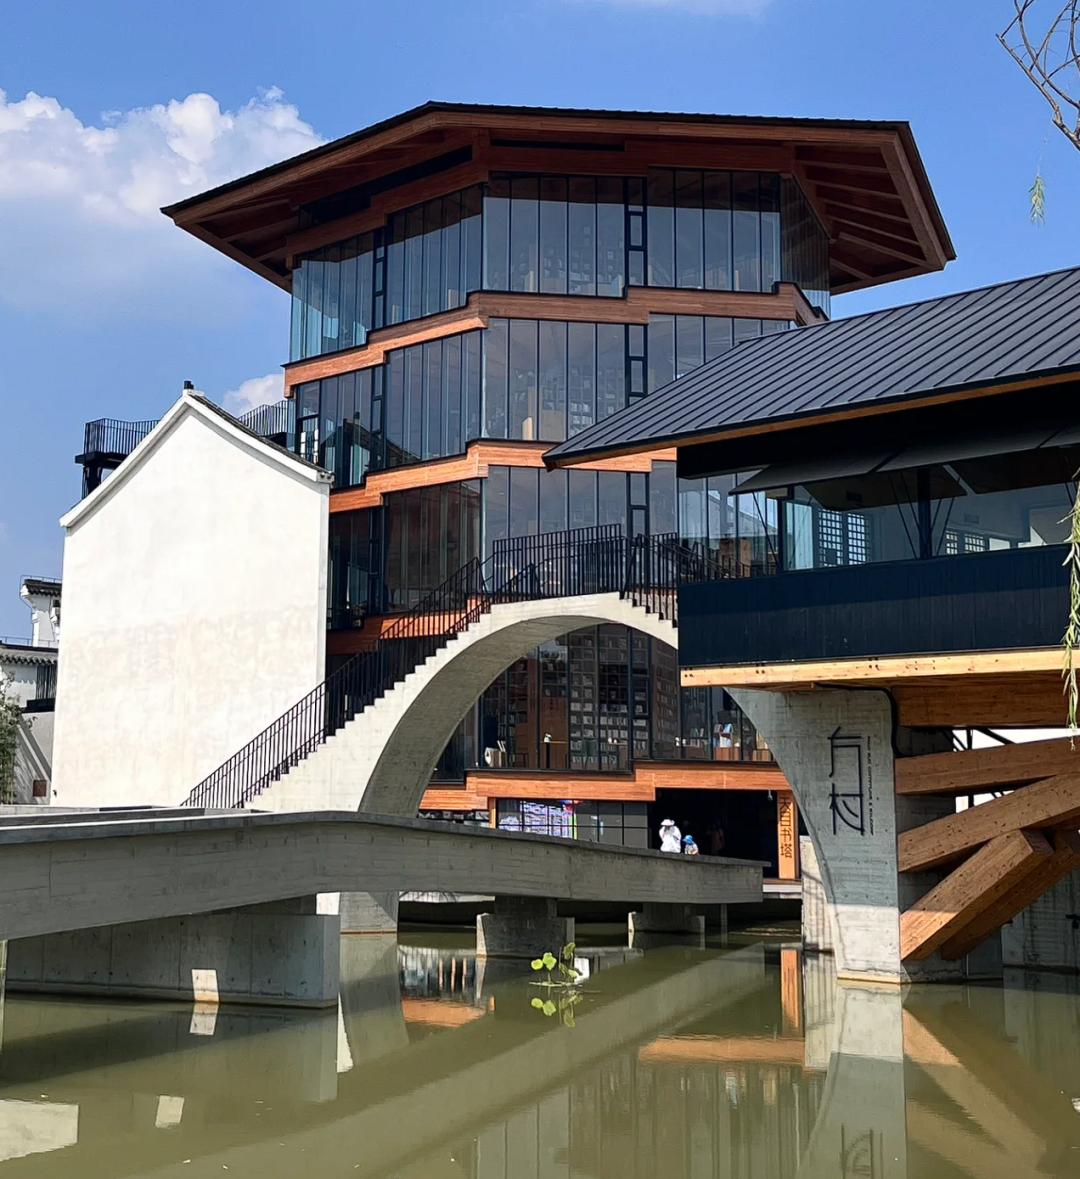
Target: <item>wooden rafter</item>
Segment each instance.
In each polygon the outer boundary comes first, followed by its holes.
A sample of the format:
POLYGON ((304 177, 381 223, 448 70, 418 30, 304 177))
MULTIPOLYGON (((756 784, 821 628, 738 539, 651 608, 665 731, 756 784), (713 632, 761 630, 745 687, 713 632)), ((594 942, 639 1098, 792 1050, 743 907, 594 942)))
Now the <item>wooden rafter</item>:
POLYGON ((894 769, 896 795, 961 795, 1010 789, 1058 774, 1080 771, 1080 748, 1067 738, 998 745, 987 748, 939 753, 898 759, 894 769))
POLYGON ((1053 856, 1053 849, 1045 837, 1037 831, 1014 830, 990 840, 900 917, 900 954, 903 961, 923 961, 1011 891, 1041 861, 1053 856))
POLYGON ((876 250, 898 258, 913 265, 920 265, 925 263, 925 258, 909 251, 902 250, 892 243, 873 239, 879 236, 868 231, 858 234, 844 228, 837 236, 838 240, 850 244, 867 247, 872 250, 876 250))

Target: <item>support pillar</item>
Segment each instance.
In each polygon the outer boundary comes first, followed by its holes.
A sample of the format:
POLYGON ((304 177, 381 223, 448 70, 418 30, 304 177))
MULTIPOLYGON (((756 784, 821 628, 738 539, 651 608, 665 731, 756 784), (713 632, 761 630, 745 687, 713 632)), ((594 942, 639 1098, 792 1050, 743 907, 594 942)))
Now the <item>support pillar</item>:
POLYGON ((703 936, 705 931, 705 917, 699 913, 695 913, 689 904, 646 902, 641 911, 630 912, 628 916, 628 930, 632 944, 636 933, 651 933, 686 934, 703 936))
POLYGON ((335 1006, 339 984, 339 916, 319 912, 317 897, 309 897, 196 915, 98 927, 10 941, 8 951, 7 985, 11 990, 86 995, 306 1007, 335 1006))
POLYGON ((505 897, 496 896, 493 912, 478 915, 476 950, 478 958, 495 957, 537 958, 548 952, 558 954, 564 945, 574 941, 575 923, 573 918, 560 918, 557 914, 557 903, 554 899, 505 897))
POLYGON ((895 731, 891 700, 884 691, 835 689, 798 693, 738 690, 732 694, 767 741, 792 788, 816 852, 816 873, 809 859, 804 865, 805 945, 835 953, 838 978, 856 981, 898 983, 927 978, 961 980, 963 964, 943 962, 938 954, 914 965, 901 960, 899 915, 936 884, 936 875, 898 873, 897 833, 936 818, 951 799, 896 797, 894 786, 894 744, 906 735, 895 731))
POLYGON ((398 911, 400 894, 396 892, 382 893, 346 892, 339 894, 340 930, 342 934, 363 933, 383 934, 396 933, 398 926, 398 911))
POLYGON ((1072 873, 1045 893, 1001 929, 1001 947, 1004 967, 1008 969, 1049 970, 1080 974, 1080 869, 1072 873))

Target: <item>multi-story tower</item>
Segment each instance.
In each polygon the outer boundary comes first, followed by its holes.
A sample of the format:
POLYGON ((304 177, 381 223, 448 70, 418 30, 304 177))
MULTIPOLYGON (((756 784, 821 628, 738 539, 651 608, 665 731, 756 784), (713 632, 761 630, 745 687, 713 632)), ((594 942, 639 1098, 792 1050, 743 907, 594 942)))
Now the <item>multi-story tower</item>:
MULTIPOLYGON (((182 227, 292 294, 292 320, 285 393, 295 407, 294 446, 333 472, 327 650, 329 668, 366 648, 392 615, 413 608, 471 557, 484 558, 502 538, 608 524, 628 533, 676 533, 731 551, 747 566, 769 567, 772 500, 715 493, 705 482, 680 482, 670 449, 548 473, 544 451, 747 340, 827 318, 831 294, 941 268, 953 254, 908 127, 900 124, 512 108, 431 103, 164 210, 182 227)), ((564 636, 505 670, 477 702, 444 755, 424 808, 490 816, 493 822, 643 845, 664 810, 703 840, 709 827, 724 828, 729 853, 769 857, 780 875, 794 874, 794 810, 784 780, 752 726, 722 689, 679 690, 674 651, 624 628, 605 626, 564 636)))

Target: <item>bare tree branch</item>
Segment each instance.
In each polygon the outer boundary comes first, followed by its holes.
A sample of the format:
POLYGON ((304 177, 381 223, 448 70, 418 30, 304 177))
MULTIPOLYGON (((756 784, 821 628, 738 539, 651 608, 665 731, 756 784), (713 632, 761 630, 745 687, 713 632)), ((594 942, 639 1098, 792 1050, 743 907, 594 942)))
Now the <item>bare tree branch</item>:
POLYGON ((998 39, 1046 100, 1052 111, 1052 121, 1076 148, 1080 151, 1080 100, 1071 94, 1072 81, 1080 75, 1080 54, 1078 50, 1078 26, 1080 22, 1080 0, 1070 0, 1043 22, 1039 20, 1039 14, 1046 11, 1043 0, 1014 0, 1015 17, 998 39), (1040 37, 1038 27, 1044 28, 1040 37))

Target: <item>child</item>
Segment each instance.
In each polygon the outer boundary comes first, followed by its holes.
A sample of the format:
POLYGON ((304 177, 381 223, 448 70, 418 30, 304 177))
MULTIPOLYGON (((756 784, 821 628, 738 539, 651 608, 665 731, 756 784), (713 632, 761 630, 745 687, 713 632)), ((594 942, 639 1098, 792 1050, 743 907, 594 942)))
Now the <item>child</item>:
POLYGON ((694 840, 693 835, 687 834, 683 840, 683 853, 689 855, 699 855, 699 849, 694 840))

